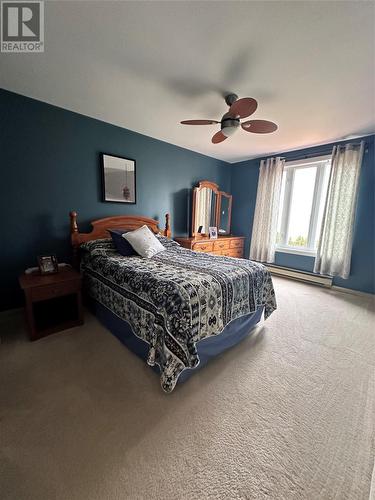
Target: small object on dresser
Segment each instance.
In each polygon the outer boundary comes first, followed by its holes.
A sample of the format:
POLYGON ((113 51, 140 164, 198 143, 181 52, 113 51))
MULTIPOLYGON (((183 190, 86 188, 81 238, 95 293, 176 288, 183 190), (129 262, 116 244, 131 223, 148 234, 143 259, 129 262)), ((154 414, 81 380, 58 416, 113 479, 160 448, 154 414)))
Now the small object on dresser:
POLYGON ((26 272, 19 277, 19 283, 25 294, 26 305, 25 309, 29 331, 30 340, 34 340, 62 330, 83 324, 83 315, 81 293, 81 275, 69 266, 60 267, 59 273, 42 275, 37 271, 26 274, 26 272))
POLYGON ((53 255, 48 255, 38 256, 38 262, 39 270, 41 275, 52 274, 56 274, 59 270, 56 255, 52 254, 53 255))
POLYGON ((210 239, 217 239, 218 236, 217 231, 217 227, 209 227, 209 233, 210 239))

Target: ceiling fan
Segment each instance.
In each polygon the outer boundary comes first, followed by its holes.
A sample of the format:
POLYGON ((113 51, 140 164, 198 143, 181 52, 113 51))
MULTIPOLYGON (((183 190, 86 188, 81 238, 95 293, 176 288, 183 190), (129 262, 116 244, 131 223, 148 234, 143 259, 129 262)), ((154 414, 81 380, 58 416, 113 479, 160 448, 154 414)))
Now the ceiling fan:
POLYGON ((262 134, 269 133, 276 131, 278 127, 275 123, 265 120, 249 120, 241 123, 239 119, 245 118, 251 115, 256 111, 258 104, 256 100, 248 97, 239 99, 236 94, 230 94, 225 97, 225 100, 229 108, 228 112, 223 115, 220 122, 215 120, 187 120, 181 121, 181 124, 192 125, 204 125, 221 124, 221 130, 212 136, 212 143, 216 144, 223 141, 233 134, 240 126, 247 132, 262 134))

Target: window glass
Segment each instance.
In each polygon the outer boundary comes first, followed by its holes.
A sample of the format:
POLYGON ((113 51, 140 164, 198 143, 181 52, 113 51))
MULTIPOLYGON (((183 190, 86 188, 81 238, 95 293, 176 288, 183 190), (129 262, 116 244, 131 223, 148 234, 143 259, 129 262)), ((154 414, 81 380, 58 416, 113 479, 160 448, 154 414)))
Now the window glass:
POLYGON ((329 181, 331 160, 328 158, 323 160, 311 159, 311 163, 307 162, 290 165, 286 164, 283 174, 280 196, 280 203, 277 230, 277 244, 279 249, 288 248, 294 252, 314 252, 318 245, 329 181))
POLYGON ((314 191, 317 167, 310 167, 308 168, 299 168, 295 169, 293 186, 291 196, 289 223, 287 238, 287 245, 298 247, 307 247, 310 222, 314 191))

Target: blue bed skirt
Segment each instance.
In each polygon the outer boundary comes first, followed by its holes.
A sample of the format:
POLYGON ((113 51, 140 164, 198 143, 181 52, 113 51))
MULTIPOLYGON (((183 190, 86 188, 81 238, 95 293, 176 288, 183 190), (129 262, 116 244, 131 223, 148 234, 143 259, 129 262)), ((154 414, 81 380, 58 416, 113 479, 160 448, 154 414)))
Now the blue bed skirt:
MULTIPOLYGON (((236 319, 229 323, 219 335, 210 337, 203 339, 197 343, 197 349, 200 361, 199 365, 193 369, 187 369, 182 372, 179 378, 178 383, 185 381, 194 373, 199 369, 206 365, 210 359, 215 357, 237 344, 250 334, 251 331, 260 320, 263 312, 263 306, 254 313, 249 314, 236 319)), ((149 346, 146 342, 136 336, 133 331, 129 323, 115 315, 113 312, 95 300, 91 300, 90 305, 92 310, 101 323, 127 347, 138 356, 145 361, 147 361, 149 346)), ((159 372, 158 366, 153 366, 154 371, 159 372)))

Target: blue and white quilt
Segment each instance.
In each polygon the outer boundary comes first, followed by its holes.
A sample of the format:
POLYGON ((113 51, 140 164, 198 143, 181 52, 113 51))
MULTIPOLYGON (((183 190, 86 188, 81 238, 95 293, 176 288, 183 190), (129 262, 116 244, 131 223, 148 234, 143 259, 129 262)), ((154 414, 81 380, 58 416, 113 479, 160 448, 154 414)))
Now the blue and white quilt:
POLYGON ((171 392, 174 388, 181 372, 187 368, 194 368, 199 364, 196 343, 204 338, 217 335, 234 319, 253 312, 263 305, 265 320, 276 308, 275 294, 270 273, 262 264, 247 260, 201 253, 182 248, 172 240, 159 236, 160 240, 166 249, 148 260, 137 256, 123 257, 115 249, 110 239, 93 240, 82 245, 82 268, 85 286, 90 296, 130 324, 135 335, 149 344, 148 364, 160 366, 161 385, 164 391, 171 392))

